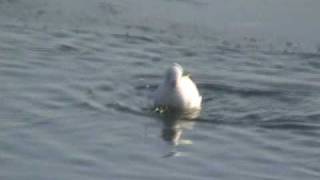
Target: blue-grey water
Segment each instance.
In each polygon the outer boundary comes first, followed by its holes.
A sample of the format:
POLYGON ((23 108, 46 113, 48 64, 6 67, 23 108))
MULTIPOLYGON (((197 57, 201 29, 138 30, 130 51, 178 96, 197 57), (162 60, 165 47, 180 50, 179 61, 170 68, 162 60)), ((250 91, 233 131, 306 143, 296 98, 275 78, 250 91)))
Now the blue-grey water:
POLYGON ((230 0, 118 0, 76 0, 0 0, 0 180, 44 180, 131 179, 144 180, 156 179, 197 180, 211 179, 280 180, 320 180, 320 11, 320 1, 314 0, 230 0), (204 99, 203 108, 199 117, 192 121, 188 120, 165 118, 151 112, 149 96, 162 80, 164 71, 174 62, 178 62, 189 72, 197 84, 204 99))

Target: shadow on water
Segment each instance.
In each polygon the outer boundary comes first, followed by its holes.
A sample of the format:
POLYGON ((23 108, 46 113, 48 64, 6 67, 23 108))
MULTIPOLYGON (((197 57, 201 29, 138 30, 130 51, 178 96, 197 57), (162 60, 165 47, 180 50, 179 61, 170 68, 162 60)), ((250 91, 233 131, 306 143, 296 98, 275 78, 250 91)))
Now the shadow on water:
POLYGON ((247 116, 242 118, 238 117, 227 119, 222 115, 218 115, 218 114, 213 117, 203 117, 197 118, 197 123, 201 123, 206 124, 212 126, 229 126, 243 128, 253 128, 261 130, 276 131, 285 131, 297 134, 314 135, 319 135, 320 129, 320 114, 318 113, 310 115, 286 115, 282 114, 276 116, 270 115, 270 117, 265 117, 262 115, 257 115, 249 112, 247 116))
POLYGON ((268 129, 281 130, 303 131, 319 131, 320 127, 319 122, 320 114, 312 114, 310 115, 302 115, 277 117, 266 121, 263 121, 258 124, 256 124, 260 127, 268 129))
POLYGON ((112 34, 113 37, 116 38, 123 40, 127 43, 132 44, 138 44, 149 43, 153 43, 156 41, 153 38, 145 36, 134 35, 132 34, 127 33, 125 34, 112 34))
POLYGON ((144 116, 149 117, 148 114, 147 114, 141 110, 137 109, 131 107, 118 102, 113 102, 115 103, 109 103, 105 105, 106 108, 111 109, 124 113, 128 113, 134 115, 140 116, 144 116))

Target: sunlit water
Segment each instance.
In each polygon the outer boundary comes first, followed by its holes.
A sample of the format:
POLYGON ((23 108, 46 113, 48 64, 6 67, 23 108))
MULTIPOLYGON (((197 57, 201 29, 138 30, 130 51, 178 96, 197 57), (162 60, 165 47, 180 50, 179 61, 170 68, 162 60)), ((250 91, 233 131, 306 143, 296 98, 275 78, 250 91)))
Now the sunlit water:
POLYGON ((320 179, 320 44, 319 3, 315 1, 199 1, 194 0, 128 1, 78 1, 2 0, 0 7, 0 179, 75 179, 218 179, 277 179, 281 180, 320 179), (150 95, 162 80, 164 71, 174 62, 178 62, 187 70, 198 85, 204 99, 202 112, 192 118, 178 115, 167 116, 154 113, 150 110, 150 95))

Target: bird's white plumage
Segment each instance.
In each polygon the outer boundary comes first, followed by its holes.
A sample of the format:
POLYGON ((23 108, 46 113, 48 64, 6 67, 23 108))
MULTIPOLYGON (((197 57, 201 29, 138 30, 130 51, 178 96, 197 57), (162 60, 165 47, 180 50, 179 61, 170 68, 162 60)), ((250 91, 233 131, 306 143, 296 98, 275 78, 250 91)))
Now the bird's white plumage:
POLYGON ((164 81, 163 81, 155 92, 154 97, 154 106, 166 106, 172 108, 183 110, 192 109, 201 109, 201 103, 202 99, 196 86, 194 82, 190 78, 189 76, 183 76, 183 68, 179 64, 175 63, 166 72, 164 81))

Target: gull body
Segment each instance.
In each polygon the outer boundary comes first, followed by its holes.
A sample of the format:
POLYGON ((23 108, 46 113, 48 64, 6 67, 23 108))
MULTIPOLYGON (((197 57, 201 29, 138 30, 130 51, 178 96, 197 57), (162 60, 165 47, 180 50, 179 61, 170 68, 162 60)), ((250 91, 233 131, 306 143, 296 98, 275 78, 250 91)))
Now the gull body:
POLYGON ((155 92, 154 97, 154 106, 163 106, 179 110, 201 109, 201 104, 202 98, 200 95, 196 85, 190 78, 188 75, 183 75, 183 69, 179 64, 175 63, 167 70, 163 82, 159 86, 155 92))

